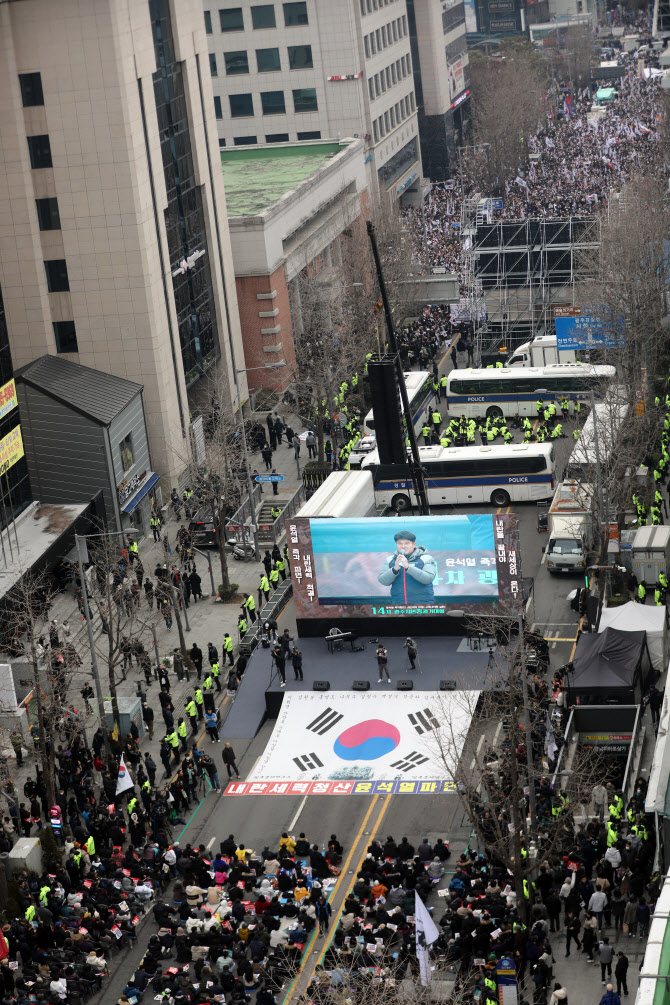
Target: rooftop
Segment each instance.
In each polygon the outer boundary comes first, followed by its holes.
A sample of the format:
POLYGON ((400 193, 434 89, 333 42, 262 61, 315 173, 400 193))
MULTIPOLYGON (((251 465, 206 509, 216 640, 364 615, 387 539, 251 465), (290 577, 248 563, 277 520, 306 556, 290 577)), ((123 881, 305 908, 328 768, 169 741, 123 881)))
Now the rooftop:
POLYGON ((263 147, 241 147, 221 150, 221 156, 228 213, 230 217, 258 215, 313 174, 335 155, 347 147, 348 143, 334 141, 267 146, 263 147))
POLYGON ((142 386, 122 378, 83 366, 70 360, 47 354, 15 371, 16 378, 70 407, 100 424, 107 425, 142 391, 142 386))

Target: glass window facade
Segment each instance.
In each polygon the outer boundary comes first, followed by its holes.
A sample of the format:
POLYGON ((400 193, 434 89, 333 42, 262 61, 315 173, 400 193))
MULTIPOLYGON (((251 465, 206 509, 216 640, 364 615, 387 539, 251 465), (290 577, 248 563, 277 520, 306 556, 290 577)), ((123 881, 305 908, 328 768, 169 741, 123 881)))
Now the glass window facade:
POLYGON ((244 94, 229 95, 229 100, 231 113, 231 117, 253 117, 254 113, 253 102, 253 98, 251 93, 242 93, 244 94))
POLYGON ((281 70, 281 65, 279 49, 277 48, 256 49, 256 55, 258 72, 272 72, 281 70))
POLYGON ((243 50, 224 52, 226 71, 226 75, 249 74, 249 68, 247 52, 243 50))
POLYGON ((44 264, 46 272, 48 290, 50 293, 57 292, 68 292, 70 288, 69 283, 66 260, 45 260, 44 264))
POLYGON ((297 137, 298 141, 302 141, 315 140, 321 139, 321 131, 305 131, 303 132, 298 132, 297 137))
POLYGON ((317 111, 318 107, 316 92, 316 88, 301 88, 297 89, 293 89, 293 94, 294 108, 296 113, 302 112, 317 111))
POLYGON ((75 325, 74 321, 53 322, 53 329, 57 353, 74 353, 78 352, 78 348, 75 325))
POLYGON ((289 142, 289 133, 279 133, 277 134, 265 134, 265 141, 268 143, 274 143, 289 142))
POLYGON ((212 34, 212 24, 211 11, 205 9, 204 14, 206 34, 212 34))
POLYGON ((284 22, 286 26, 299 26, 308 24, 307 6, 306 2, 283 2, 284 22))
POLYGON ((218 74, 216 55, 214 53, 210 53, 209 56, 210 68, 210 72, 212 77, 216 77, 218 74))
POLYGON ((19 74, 19 80, 21 91, 23 107, 27 107, 44 106, 44 99, 40 72, 32 72, 34 73, 19 74))
MULTIPOLYGON (((32 500, 32 495, 28 473, 27 461, 25 455, 0 476, 0 529, 3 529, 27 507, 32 500)), ((0 388, 13 379, 13 368, 1 288, 0 290, 0 388)), ((19 410, 17 406, 0 419, 0 442, 21 424, 19 410)))
POLYGON ((301 45, 297 46, 288 46, 288 52, 290 69, 300 69, 313 67, 312 49, 311 45, 301 45))
POLYGON ((243 136, 234 138, 234 146, 255 145, 257 142, 257 136, 252 135, 250 136, 243 136))
POLYGON ((415 136, 412 140, 394 154, 392 158, 378 170, 378 177, 380 185, 388 187, 403 174, 407 171, 410 166, 417 161, 418 157, 417 148, 417 140, 415 136))
POLYGON ((168 203, 165 212, 165 223, 171 270, 173 287, 182 357, 187 387, 191 386, 216 360, 220 354, 210 266, 210 260, 201 190, 195 179, 182 69, 175 56, 168 0, 149 0, 157 69, 153 75, 154 95, 158 120, 162 162, 168 203), (197 252, 202 252, 183 273, 179 264, 197 252))
POLYGON ((284 93, 281 89, 276 91, 261 92, 261 99, 263 115, 284 114, 286 110, 285 105, 284 93))
POLYGON ((61 229, 58 206, 58 202, 56 198, 36 199, 36 207, 40 231, 57 230, 61 229))
POLYGON ((220 27, 222 32, 237 31, 244 31, 243 11, 241 7, 219 9, 220 27))
POLYGON ((254 29, 272 28, 276 27, 276 21, 274 4, 264 4, 251 7, 252 25, 254 29))
POLYGON ((40 135, 27 136, 31 166, 33 169, 48 168, 52 167, 52 160, 49 137, 47 133, 40 135))

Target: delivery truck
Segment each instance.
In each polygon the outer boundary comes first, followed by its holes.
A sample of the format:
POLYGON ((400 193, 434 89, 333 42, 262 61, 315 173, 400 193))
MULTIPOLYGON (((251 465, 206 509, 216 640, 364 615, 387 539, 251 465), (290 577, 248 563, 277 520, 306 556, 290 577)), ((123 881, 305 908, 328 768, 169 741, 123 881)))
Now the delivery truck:
POLYGON ((559 483, 550 507, 548 524, 549 538, 545 553, 547 567, 550 574, 571 574, 584 572, 588 563, 588 555, 594 544, 592 507, 593 487, 572 479, 559 483))
POLYGON ((506 363, 505 367, 543 367, 548 365, 557 364, 573 363, 577 362, 575 351, 558 348, 556 335, 546 335, 537 337, 533 340, 517 347, 512 353, 506 363))

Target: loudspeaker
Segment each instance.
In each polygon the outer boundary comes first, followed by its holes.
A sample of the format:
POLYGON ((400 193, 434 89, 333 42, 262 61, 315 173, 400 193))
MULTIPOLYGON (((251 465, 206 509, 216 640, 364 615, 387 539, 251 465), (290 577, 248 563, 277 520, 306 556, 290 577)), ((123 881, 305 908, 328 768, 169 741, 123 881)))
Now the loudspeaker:
POLYGON ((452 680, 440 680, 439 689, 442 691, 455 691, 457 686, 456 681, 452 680))
POLYGON ((414 681, 409 679, 402 679, 397 681, 397 691, 409 691, 413 690, 414 681))
POLYGON ((404 464, 406 460, 405 437, 402 427, 400 397, 396 367, 396 356, 389 354, 368 360, 368 378, 375 424, 376 443, 381 464, 404 464))
POLYGON ((313 683, 313 691, 318 691, 322 692, 329 691, 330 687, 330 682, 327 680, 315 680, 313 683))
POLYGON ((354 691, 368 691, 370 688, 370 680, 354 680, 352 687, 354 691))

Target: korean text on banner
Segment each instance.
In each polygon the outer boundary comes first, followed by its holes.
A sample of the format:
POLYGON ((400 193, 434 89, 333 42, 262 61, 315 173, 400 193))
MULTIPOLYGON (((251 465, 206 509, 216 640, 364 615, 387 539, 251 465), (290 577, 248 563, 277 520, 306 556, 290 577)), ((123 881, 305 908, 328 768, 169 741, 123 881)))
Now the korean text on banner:
POLYGON ((8 434, 0 440, 0 475, 5 473, 24 456, 24 450, 20 426, 17 426, 8 434))
POLYGON ((14 378, 0 388, 0 418, 2 418, 14 409, 17 405, 16 388, 14 378))

